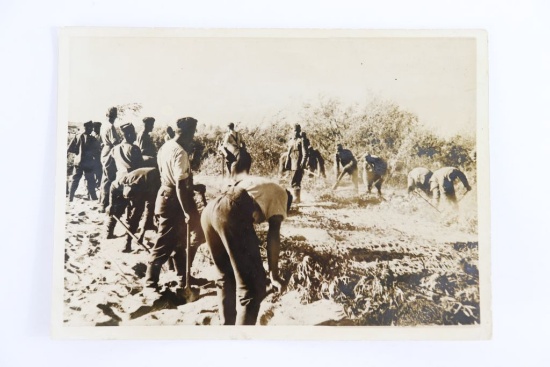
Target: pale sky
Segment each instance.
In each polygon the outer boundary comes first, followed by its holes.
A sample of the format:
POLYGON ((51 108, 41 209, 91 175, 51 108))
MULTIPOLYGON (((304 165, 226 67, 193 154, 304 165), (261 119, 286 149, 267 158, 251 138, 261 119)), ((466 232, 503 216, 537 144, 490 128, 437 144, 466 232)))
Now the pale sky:
POLYGON ((73 39, 70 45, 69 98, 69 121, 78 122, 90 120, 105 121, 105 112, 109 106, 135 102, 143 104, 143 111, 131 122, 139 122, 140 117, 153 116, 160 125, 175 121, 178 117, 193 116, 201 123, 220 125, 232 121, 247 124, 259 123, 279 113, 290 122, 297 118, 304 103, 316 104, 320 96, 339 99, 344 105, 355 103, 365 105, 368 99, 374 97, 391 100, 404 109, 416 114, 422 124, 437 133, 448 136, 457 132, 474 132, 476 119, 476 44, 473 38, 240 38, 129 38, 84 37, 73 39))

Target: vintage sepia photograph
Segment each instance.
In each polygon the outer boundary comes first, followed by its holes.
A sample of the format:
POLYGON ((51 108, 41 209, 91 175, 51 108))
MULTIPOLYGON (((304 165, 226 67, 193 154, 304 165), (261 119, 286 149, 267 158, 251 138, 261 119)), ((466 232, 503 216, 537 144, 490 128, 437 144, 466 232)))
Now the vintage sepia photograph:
POLYGON ((300 339, 486 339, 491 337, 489 161, 487 35, 481 31, 252 30, 61 28, 59 35, 59 55, 56 220, 52 324, 55 337, 142 339, 171 338, 186 339, 255 338, 300 339))

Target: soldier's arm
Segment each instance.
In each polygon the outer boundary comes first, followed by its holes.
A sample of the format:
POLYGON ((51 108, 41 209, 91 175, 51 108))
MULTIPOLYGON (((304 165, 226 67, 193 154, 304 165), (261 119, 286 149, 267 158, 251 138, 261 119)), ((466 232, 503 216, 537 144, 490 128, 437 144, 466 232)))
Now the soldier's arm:
POLYGON ((340 172, 340 158, 338 153, 336 153, 335 158, 335 170, 336 176, 337 178, 340 172))
POLYGON ((282 288, 282 282, 279 276, 279 265, 278 267, 280 248, 280 229, 283 218, 281 215, 275 215, 270 217, 268 221, 269 225, 267 236, 267 244, 266 248, 267 252, 268 267, 269 275, 272 285, 280 291, 282 288))
POLYGON ((192 211, 192 205, 193 191, 192 178, 188 176, 188 178, 180 180, 177 185, 176 193, 180 205, 184 212, 186 222, 188 222, 190 218, 190 214, 192 211))
POLYGON ((467 191, 469 191, 471 190, 471 186, 469 184, 467 179, 465 175, 462 171, 458 170, 456 170, 457 177, 460 179, 467 191))

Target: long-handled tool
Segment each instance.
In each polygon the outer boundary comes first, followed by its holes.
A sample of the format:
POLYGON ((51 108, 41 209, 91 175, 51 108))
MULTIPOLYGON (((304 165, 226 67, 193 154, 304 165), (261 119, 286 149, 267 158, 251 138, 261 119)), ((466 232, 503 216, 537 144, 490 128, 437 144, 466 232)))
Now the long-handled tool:
POLYGON ((339 175, 336 182, 332 188, 332 190, 336 190, 336 189, 338 186, 345 173, 345 171, 342 171, 339 175))
POLYGON ((190 234, 190 225, 188 219, 186 225, 187 230, 186 239, 186 284, 183 290, 183 296, 187 303, 193 302, 199 298, 200 290, 191 288, 190 283, 191 278, 190 273, 191 264, 190 261, 190 241, 191 243, 190 234))
POLYGON ((114 217, 118 222, 118 223, 122 225, 126 232, 128 234, 133 238, 136 243, 142 247, 149 253, 150 253, 150 249, 141 242, 137 236, 134 235, 126 225, 127 224, 123 223, 121 219, 116 216, 111 216, 114 217))
POLYGON ((457 202, 458 203, 464 199, 464 198, 469 192, 467 189, 466 191, 463 195, 457 202))
POLYGON ((416 191, 416 190, 415 188, 414 193, 415 193, 427 203, 438 212, 440 213, 442 212, 438 209, 427 200, 421 195, 416 191))

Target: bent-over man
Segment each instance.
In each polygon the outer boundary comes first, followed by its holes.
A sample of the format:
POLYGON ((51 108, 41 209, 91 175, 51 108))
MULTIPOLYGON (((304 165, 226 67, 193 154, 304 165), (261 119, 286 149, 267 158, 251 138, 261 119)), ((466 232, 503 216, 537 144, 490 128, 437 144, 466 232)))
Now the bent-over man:
POLYGON ((458 178, 463 184, 467 191, 472 190, 464 173, 455 167, 443 167, 433 172, 433 173, 430 179, 430 188, 434 200, 439 204, 441 193, 442 191, 451 203, 456 204, 457 200, 454 185, 454 181, 458 178))
MULTIPOLYGON (((144 221, 142 227, 143 235, 145 230, 154 228, 153 221, 155 200, 160 186, 160 178, 158 170, 159 169, 148 167, 134 170, 122 176, 111 184, 111 194, 109 212, 110 216, 107 231, 107 239, 113 238, 113 232, 116 225, 116 221, 114 215, 119 219, 126 210, 126 224, 131 233, 136 233, 143 215, 144 221)), ((123 252, 132 252, 131 246, 132 238, 128 233, 126 239, 126 245, 123 252)))
POLYGON ((254 228, 254 223, 269 222, 267 238, 267 257, 269 276, 273 288, 281 290, 282 286, 279 276, 280 227, 282 222, 286 217, 292 201, 290 193, 279 185, 267 179, 253 176, 247 176, 228 188, 222 195, 208 203, 201 216, 202 227, 215 264, 220 273, 218 295, 220 302, 220 311, 221 323, 225 325, 255 325, 260 305, 266 294, 266 275, 260 254, 260 243, 254 228))
POLYGON ((422 190, 426 195, 430 195, 430 179, 433 173, 429 169, 422 167, 416 167, 409 172, 407 177, 408 193, 410 193, 418 189, 422 190))
POLYGON ((358 172, 357 161, 351 151, 343 148, 342 144, 337 144, 337 151, 335 155, 335 160, 336 182, 332 189, 334 190, 338 187, 339 183, 345 174, 350 175, 356 191, 358 191, 358 172), (340 164, 342 167, 342 171, 340 174, 340 164))
POLYGON ((374 185, 376 188, 379 196, 382 196, 381 188, 384 181, 384 177, 387 172, 387 164, 385 160, 377 156, 366 153, 364 157, 363 179, 367 186, 367 193, 371 193, 372 186, 374 185))

